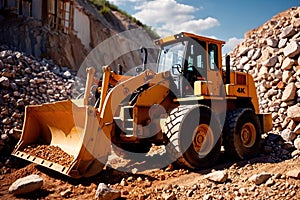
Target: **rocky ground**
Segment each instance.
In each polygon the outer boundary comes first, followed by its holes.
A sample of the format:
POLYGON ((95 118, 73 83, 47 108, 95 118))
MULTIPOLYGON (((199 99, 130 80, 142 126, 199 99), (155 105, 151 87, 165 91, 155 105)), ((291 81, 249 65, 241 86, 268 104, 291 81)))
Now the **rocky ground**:
MULTIPOLYGON (((298 157, 275 163, 270 156, 263 156, 247 161, 229 161, 224 157, 221 156, 220 163, 213 168, 200 171, 193 171, 185 169, 180 169, 175 166, 169 166, 163 169, 149 169, 145 171, 138 171, 132 170, 132 173, 118 171, 118 164, 126 162, 126 160, 121 161, 120 158, 113 157, 116 161, 110 160, 113 164, 109 165, 98 175, 92 178, 75 180, 66 177, 42 167, 31 164, 22 167, 23 164, 16 169, 16 161, 8 161, 5 168, 1 170, 0 181, 1 179, 0 199, 63 199, 67 198, 72 199, 94 199, 98 185, 102 183, 110 189, 104 194, 110 194, 110 197, 118 197, 121 199, 162 199, 166 200, 177 199, 300 199, 300 158, 298 157), (10 186, 15 180, 33 174, 38 174, 43 180, 43 184, 41 188, 35 192, 25 195, 14 195, 7 192, 10 186)), ((132 168, 138 167, 137 165, 132 168)))

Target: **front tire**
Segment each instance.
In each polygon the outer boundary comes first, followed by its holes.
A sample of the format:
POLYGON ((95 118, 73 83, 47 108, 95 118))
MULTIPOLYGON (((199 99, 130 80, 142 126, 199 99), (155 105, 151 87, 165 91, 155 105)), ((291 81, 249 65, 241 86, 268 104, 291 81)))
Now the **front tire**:
POLYGON ((185 165, 186 167, 199 168, 206 168, 212 166, 216 162, 218 158, 220 153, 221 143, 221 128, 218 120, 209 107, 202 105, 198 105, 196 106, 180 106, 170 113, 169 118, 174 120, 167 120, 167 125, 169 132, 166 132, 170 142, 170 144, 167 144, 173 146, 173 153, 176 148, 178 157, 177 159, 180 165, 185 165), (172 115, 177 117, 172 117, 172 115))

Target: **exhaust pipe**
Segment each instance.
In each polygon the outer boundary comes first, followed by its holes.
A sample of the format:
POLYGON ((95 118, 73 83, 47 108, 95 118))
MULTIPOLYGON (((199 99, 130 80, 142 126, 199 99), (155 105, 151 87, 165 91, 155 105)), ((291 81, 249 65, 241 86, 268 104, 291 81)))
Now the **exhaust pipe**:
POLYGON ((226 54, 225 57, 226 72, 226 83, 224 84, 230 84, 230 80, 231 82, 230 77, 230 56, 226 54))
POLYGON ((120 64, 118 64, 118 73, 119 75, 123 75, 123 66, 120 64))

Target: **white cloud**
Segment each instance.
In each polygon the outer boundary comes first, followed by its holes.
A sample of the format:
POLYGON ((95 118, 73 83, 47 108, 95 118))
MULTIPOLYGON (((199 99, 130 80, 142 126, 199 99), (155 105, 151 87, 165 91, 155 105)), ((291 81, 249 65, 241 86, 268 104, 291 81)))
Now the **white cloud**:
POLYGON ((226 43, 223 48, 223 54, 229 53, 229 52, 233 50, 236 46, 237 45, 243 41, 243 39, 241 38, 231 37, 233 38, 229 38, 227 42, 226 40, 226 43))
POLYGON ((164 36, 175 33, 183 31, 191 32, 199 34, 203 31, 219 25, 219 23, 217 19, 210 17, 203 19, 195 19, 194 13, 199 10, 199 9, 189 5, 177 3, 175 0, 154 0, 150 1, 141 1, 140 4, 135 6, 137 13, 132 15, 144 23, 150 26, 157 31, 159 35, 164 36))
POLYGON ((140 11, 133 15, 147 24, 154 25, 152 26, 157 25, 160 23, 164 23, 177 21, 178 23, 188 21, 186 20, 191 20, 193 16, 192 16, 187 13, 195 12, 197 10, 193 7, 188 5, 180 4, 179 4, 174 0, 154 0, 152 1, 148 1, 144 2, 140 5, 135 6, 135 9, 140 11))
POLYGON ((165 33, 163 36, 167 35, 171 33, 175 33, 182 32, 182 31, 195 33, 199 34, 200 33, 203 31, 213 27, 219 24, 217 20, 213 18, 209 17, 205 19, 192 20, 184 22, 179 25, 176 23, 169 23, 157 28, 157 31, 160 33, 165 33))

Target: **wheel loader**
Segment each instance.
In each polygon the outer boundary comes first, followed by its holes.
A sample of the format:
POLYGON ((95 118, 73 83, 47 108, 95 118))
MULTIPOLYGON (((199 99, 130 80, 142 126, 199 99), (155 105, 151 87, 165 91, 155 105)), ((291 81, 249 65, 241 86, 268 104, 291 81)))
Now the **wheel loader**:
POLYGON ((272 119, 270 114, 259 114, 259 104, 254 81, 252 77, 247 71, 239 70, 233 71, 230 67, 230 60, 226 56, 226 67, 222 66, 222 54, 221 49, 225 42, 185 32, 153 41, 160 49, 155 71, 148 69, 146 64, 142 67, 136 67, 136 75, 128 75, 120 69, 118 73, 114 72, 110 66, 103 67, 103 75, 97 86, 95 94, 96 101, 95 105, 89 105, 90 90, 94 82, 94 68, 87 69, 87 79, 84 98, 39 105, 28 105, 25 110, 25 119, 21 137, 12 154, 17 157, 33 162, 74 178, 89 177, 99 173, 103 168, 112 149, 120 156, 124 156, 128 153, 146 154, 153 145, 165 145, 166 155, 185 167, 196 168, 204 168, 212 165, 217 161, 222 145, 227 156, 247 159, 258 154, 260 149, 261 133, 272 130, 272 119))

